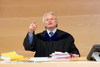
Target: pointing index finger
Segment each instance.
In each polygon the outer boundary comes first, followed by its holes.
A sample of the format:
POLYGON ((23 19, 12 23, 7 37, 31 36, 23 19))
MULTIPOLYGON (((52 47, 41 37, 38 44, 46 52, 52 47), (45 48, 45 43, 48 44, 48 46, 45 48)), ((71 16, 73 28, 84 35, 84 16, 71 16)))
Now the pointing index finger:
POLYGON ((36 20, 32 22, 34 23, 32 24, 35 24, 36 20))
POLYGON ((36 20, 32 22, 34 23, 32 25, 36 28, 35 22, 36 22, 36 20))

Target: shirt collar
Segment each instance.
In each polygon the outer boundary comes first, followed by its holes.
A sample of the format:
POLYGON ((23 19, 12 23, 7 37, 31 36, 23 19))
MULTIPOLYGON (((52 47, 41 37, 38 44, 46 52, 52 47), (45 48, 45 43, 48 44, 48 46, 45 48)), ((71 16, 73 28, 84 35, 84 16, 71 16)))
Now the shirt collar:
MULTIPOLYGON (((52 31, 53 33, 54 34, 57 30, 57 28, 56 28, 52 31)), ((47 29, 47 30, 48 35, 51 31, 47 29)))

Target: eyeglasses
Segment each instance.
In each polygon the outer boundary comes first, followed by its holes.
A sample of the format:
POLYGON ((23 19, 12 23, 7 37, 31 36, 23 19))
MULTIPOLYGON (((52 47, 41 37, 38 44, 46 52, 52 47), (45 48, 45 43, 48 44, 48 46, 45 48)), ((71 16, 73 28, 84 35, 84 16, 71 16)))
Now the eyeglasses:
POLYGON ((54 18, 49 18, 51 19, 47 19, 44 21, 55 20, 55 18, 54 18))

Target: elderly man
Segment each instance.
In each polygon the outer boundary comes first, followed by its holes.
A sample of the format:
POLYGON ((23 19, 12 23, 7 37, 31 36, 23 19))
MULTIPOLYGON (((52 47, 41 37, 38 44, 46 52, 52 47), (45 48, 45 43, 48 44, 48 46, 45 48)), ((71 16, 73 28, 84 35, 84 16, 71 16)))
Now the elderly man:
POLYGON ((80 55, 80 54, 74 43, 74 39, 71 34, 68 33, 61 30, 57 29, 58 23, 56 15, 52 12, 50 12, 45 14, 44 14, 43 18, 43 22, 46 30, 40 33, 36 34, 33 32, 36 30, 37 26, 35 24, 36 20, 35 22, 34 20, 32 24, 30 24, 29 29, 29 31, 24 40, 24 43, 23 43, 25 50, 36 51, 35 56, 36 57, 50 57, 50 53, 51 54, 56 51, 64 52, 68 52, 69 53, 74 57, 79 57, 80 55))

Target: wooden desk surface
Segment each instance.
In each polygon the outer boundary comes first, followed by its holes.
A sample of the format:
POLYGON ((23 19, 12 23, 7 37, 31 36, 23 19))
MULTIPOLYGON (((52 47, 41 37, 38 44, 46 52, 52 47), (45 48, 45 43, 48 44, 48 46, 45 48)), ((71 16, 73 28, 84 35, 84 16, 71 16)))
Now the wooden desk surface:
POLYGON ((85 58, 87 57, 79 57, 81 58, 76 58, 68 59, 65 61, 53 61, 45 62, 41 62, 33 63, 35 62, 27 63, 1 63, 0 61, 0 67, 67 67, 65 66, 70 67, 77 67, 75 66, 80 67, 100 67, 100 62, 93 61, 89 61, 85 58))

